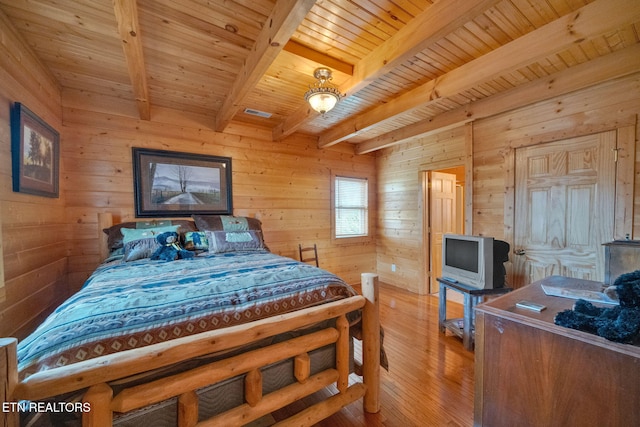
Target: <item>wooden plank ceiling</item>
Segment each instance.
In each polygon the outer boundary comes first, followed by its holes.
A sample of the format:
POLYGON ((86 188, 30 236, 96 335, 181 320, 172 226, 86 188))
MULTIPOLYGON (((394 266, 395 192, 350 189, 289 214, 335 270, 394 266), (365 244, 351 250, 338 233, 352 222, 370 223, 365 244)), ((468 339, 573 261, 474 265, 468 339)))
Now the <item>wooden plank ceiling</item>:
POLYGON ((65 105, 91 102, 150 120, 156 111, 168 108, 205 118, 219 132, 235 121, 272 129, 274 141, 298 131, 317 136, 320 148, 339 143, 356 143, 356 153, 369 152, 417 136, 616 77, 640 71, 640 0, 159 0, 0 0, 0 9, 60 84, 65 105), (346 96, 334 109, 323 116, 312 111, 302 97, 314 80, 312 71, 320 65, 333 69, 334 82, 346 96), (270 113, 269 119, 244 113, 246 108, 270 113))

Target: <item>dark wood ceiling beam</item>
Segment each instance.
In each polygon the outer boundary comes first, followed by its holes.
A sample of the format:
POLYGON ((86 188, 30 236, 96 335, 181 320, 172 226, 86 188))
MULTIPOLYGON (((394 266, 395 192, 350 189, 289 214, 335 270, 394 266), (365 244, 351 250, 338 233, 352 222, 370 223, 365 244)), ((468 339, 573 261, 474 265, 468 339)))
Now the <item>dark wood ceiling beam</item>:
POLYGON ((129 76, 141 120, 150 120, 150 109, 149 92, 139 24, 137 5, 135 0, 114 0, 114 10, 118 28, 118 32, 121 38, 129 76))
POLYGON ((243 65, 233 85, 216 117, 215 130, 221 132, 226 128, 240 107, 245 97, 255 86, 284 47, 314 4, 316 0, 278 0, 273 10, 261 32, 254 47, 243 65))
POLYGON ((381 106, 346 120, 323 134, 319 139, 319 147, 324 148, 335 144, 385 121, 418 108, 422 108, 447 97, 456 95, 511 71, 519 69, 583 41, 624 25, 634 24, 640 17, 640 3, 635 0, 598 0, 572 13, 566 15, 499 48, 492 51, 406 93, 381 106), (625 14, 620 14, 619 10, 625 10, 625 14))
POLYGON ((349 75, 353 75, 354 70, 354 66, 338 59, 294 41, 291 40, 285 45, 284 50, 299 56, 323 65, 333 70, 349 75))
POLYGON ((355 151, 358 155, 368 153, 419 137, 423 137, 473 121, 509 111, 519 107, 543 101, 604 82, 613 79, 640 72, 640 45, 635 45, 564 70, 544 78, 536 80, 495 95, 471 103, 463 107, 440 114, 429 120, 425 120, 388 133, 367 141, 357 144, 355 151))
MULTIPOLYGON (((413 19, 404 27, 394 35, 371 52, 354 66, 353 76, 346 82, 340 86, 340 91, 348 96, 353 94, 365 88, 381 76, 389 72, 403 62, 414 56, 456 29, 463 25, 501 0, 451 0, 437 2, 413 19)), ((299 109, 273 130, 273 140, 279 140, 293 133, 306 121, 319 115, 307 105, 302 105, 299 109)))

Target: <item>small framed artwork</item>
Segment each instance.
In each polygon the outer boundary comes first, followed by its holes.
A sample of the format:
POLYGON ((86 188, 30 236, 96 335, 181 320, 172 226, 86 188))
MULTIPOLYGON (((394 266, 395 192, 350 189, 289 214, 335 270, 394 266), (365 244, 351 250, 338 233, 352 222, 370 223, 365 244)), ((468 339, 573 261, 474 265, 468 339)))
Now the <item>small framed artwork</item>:
POLYGON ((133 148, 134 195, 136 217, 171 217, 190 216, 194 214, 232 214, 232 181, 231 158, 215 156, 138 148, 133 148))
POLYGON ((59 197, 59 158, 60 146, 59 133, 22 104, 15 102, 11 111, 11 139, 13 191, 55 198, 59 197))

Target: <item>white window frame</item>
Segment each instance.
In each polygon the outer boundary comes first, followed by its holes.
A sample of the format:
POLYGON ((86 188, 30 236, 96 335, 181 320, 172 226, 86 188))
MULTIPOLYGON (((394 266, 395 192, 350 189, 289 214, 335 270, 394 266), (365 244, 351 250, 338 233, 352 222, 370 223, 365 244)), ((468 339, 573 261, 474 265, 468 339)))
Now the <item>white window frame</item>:
POLYGON ((331 172, 331 218, 332 222, 331 231, 331 239, 334 244, 351 244, 368 242, 372 239, 371 232, 372 223, 371 208, 372 199, 371 194, 371 180, 365 176, 359 176, 352 173, 331 172), (366 184, 366 206, 362 207, 357 205, 351 206, 347 208, 361 208, 365 210, 366 218, 366 229, 364 234, 341 236, 337 236, 337 231, 336 222, 338 210, 348 206, 338 206, 337 195, 336 181, 341 178, 349 180, 362 181, 366 184))

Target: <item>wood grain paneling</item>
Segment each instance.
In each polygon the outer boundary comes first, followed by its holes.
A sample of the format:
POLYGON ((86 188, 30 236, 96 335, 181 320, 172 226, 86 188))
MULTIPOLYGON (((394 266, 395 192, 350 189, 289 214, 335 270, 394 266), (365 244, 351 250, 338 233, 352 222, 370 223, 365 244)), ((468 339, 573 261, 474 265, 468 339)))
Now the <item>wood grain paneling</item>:
MULTIPOLYGON (((506 207, 513 204, 505 200, 505 188, 511 185, 505 174, 510 174, 513 168, 511 154, 514 148, 547 142, 614 129, 627 127, 630 122, 635 124, 637 115, 640 111, 640 75, 636 74, 630 77, 612 81, 584 90, 477 122, 474 127, 474 150, 482 154, 482 167, 475 168, 474 207, 474 230, 499 237, 508 237, 513 220, 506 220, 506 207)), ((638 236, 638 223, 634 221, 634 235, 638 236)), ((634 200, 636 209, 639 202, 637 193, 634 200)), ((638 184, 636 177, 636 189, 638 184)))
MULTIPOLYGON (((616 214, 616 233, 619 238, 629 233, 631 238, 640 236, 640 217, 637 213, 640 206, 640 195, 636 189, 640 183, 640 176, 636 174, 633 189, 629 188, 629 170, 639 170, 640 158, 638 151, 639 130, 636 123, 640 108, 640 73, 627 76, 529 106, 514 109, 506 113, 473 122, 473 190, 472 209, 473 233, 511 241, 513 233, 513 149, 618 128, 620 134, 633 147, 635 138, 635 166, 628 159, 622 168, 626 171, 618 180, 628 198, 633 194, 633 206, 627 206, 616 214)), ((419 289, 420 258, 416 249, 421 238, 419 230, 422 219, 419 207, 418 171, 430 169, 429 165, 449 159, 463 159, 462 133, 454 131, 447 131, 378 151, 379 209, 377 256, 378 273, 382 281, 415 291, 419 289), (390 264, 396 264, 396 272, 391 272, 390 264)))
MULTIPOLYGON (((298 131, 315 136, 324 147, 344 141, 361 145, 359 153, 409 139, 427 121, 464 123, 466 115, 452 118, 451 110, 464 110, 471 104, 494 97, 498 108, 505 91, 534 82, 542 86, 565 87, 553 75, 585 65, 597 69, 597 61, 638 45, 640 9, 637 0, 408 0, 279 0, 234 1, 158 0, 83 2, 69 0, 0 1, 0 8, 62 87, 66 97, 92 102, 96 109, 158 120, 158 110, 173 109, 207 117, 219 132, 239 123, 268 127, 276 140, 298 131), (321 116, 312 112, 302 95, 314 81, 312 73, 318 65, 333 68, 334 82, 346 96, 330 114, 321 116), (243 113, 246 107, 270 113, 268 118, 243 113)), ((10 55, 8 66, 15 69, 21 57, 10 55)), ((609 73, 626 67, 613 62, 609 73)))
MULTIPOLYGON (((0 336, 15 335, 20 337, 67 295, 66 282, 67 267, 66 224, 64 218, 64 192, 57 200, 12 192, 11 169, 10 107, 16 101, 26 105, 40 117, 59 131, 61 127, 60 90, 52 74, 44 67, 13 28, 4 14, 0 13, 0 94, 0 218, 1 222, 0 269, 3 278, 0 282, 0 336)), ((59 168, 64 171, 64 160, 59 168)))
POLYGON ((442 168, 443 161, 449 167, 463 165, 466 151, 465 140, 465 126, 383 150, 379 152, 377 164, 379 180, 378 189, 379 210, 377 255, 378 273, 381 281, 405 288, 413 292, 425 293, 425 255, 422 250, 424 245, 421 198, 422 189, 420 179, 420 171, 442 168), (392 271, 391 264, 396 265, 396 272, 392 271))
POLYGON ((253 136, 231 135, 193 127, 186 120, 183 125, 152 121, 148 122, 81 109, 64 108, 65 124, 62 132, 66 142, 62 150, 62 157, 68 160, 63 179, 67 210, 67 220, 71 229, 79 228, 81 234, 74 234, 70 247, 69 265, 71 288, 77 288, 98 262, 95 234, 87 231, 97 227, 97 212, 111 212, 116 221, 134 220, 134 204, 131 147, 141 147, 204 154, 228 156, 232 157, 234 214, 255 217, 262 221, 266 243, 273 252, 297 259, 297 243, 318 245, 321 267, 331 271, 353 284, 359 280, 361 272, 375 270, 375 245, 338 246, 330 242, 330 170, 334 168, 366 174, 375 187, 375 156, 355 156, 351 146, 320 150, 316 147, 314 139, 297 136, 280 142, 258 139, 253 136))

